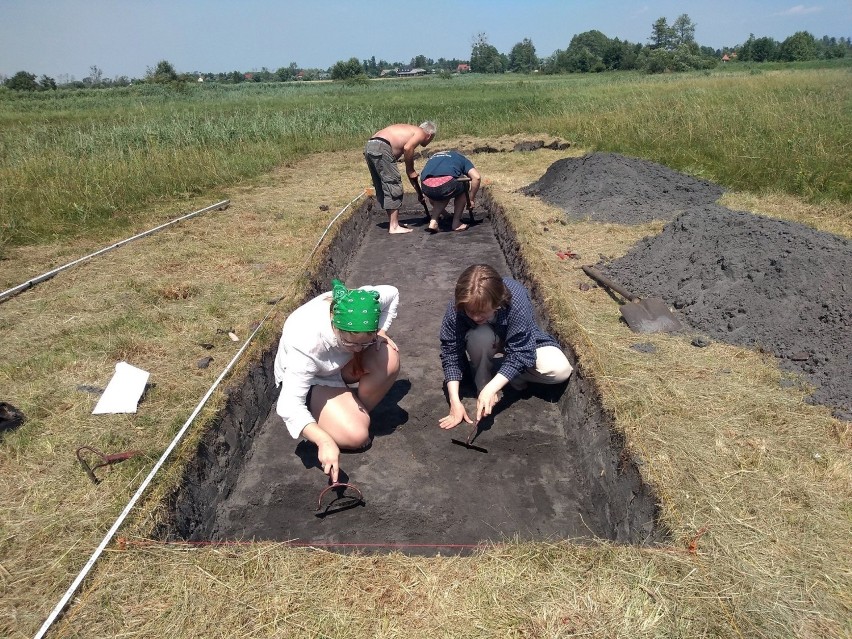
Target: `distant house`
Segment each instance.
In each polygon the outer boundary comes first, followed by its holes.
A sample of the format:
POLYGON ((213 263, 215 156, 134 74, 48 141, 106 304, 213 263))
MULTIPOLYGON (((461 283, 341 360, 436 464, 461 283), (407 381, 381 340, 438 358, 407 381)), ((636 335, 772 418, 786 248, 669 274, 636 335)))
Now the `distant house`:
POLYGON ((731 58, 726 54, 724 54, 721 59, 722 59, 722 62, 729 62, 731 58))
POLYGON ((468 64, 462 63, 457 66, 457 73, 463 73, 470 72, 470 65, 468 64))
POLYGON ((305 71, 300 71, 295 75, 295 79, 298 80, 304 80, 305 75, 304 72, 305 71))
POLYGON ((250 73, 244 73, 244 79, 247 81, 252 81, 253 79, 253 73, 248 72, 250 73))
POLYGON ((199 76, 197 80, 197 82, 202 83, 204 82, 204 78, 203 76, 199 76))
POLYGON ((415 68, 411 69, 400 70, 396 73, 400 77, 409 77, 427 75, 427 70, 420 68, 415 68))
POLYGON ((397 73, 399 69, 397 68, 394 68, 390 69, 382 69, 380 72, 380 77, 383 77, 390 74, 395 74, 397 73))

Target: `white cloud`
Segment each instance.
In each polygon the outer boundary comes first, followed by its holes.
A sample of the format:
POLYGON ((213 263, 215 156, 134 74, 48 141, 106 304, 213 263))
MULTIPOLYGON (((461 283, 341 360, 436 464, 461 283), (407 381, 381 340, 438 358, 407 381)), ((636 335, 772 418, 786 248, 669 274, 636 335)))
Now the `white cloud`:
POLYGON ((813 13, 817 13, 822 11, 822 7, 817 6, 813 6, 807 7, 803 5, 797 5, 777 14, 783 16, 799 16, 813 13))

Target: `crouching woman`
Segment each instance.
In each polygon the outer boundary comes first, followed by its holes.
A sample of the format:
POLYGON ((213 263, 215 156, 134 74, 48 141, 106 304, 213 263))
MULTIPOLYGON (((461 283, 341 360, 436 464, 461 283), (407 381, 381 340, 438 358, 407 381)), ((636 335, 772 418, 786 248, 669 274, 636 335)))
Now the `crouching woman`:
POLYGON ((442 365, 450 404, 450 413, 439 421, 440 428, 450 429, 462 422, 473 423, 460 400, 459 390, 464 368, 470 365, 478 393, 475 420, 490 415, 505 385, 510 384, 518 390, 525 388, 529 382, 543 384, 558 384, 568 379, 573 369, 556 340, 540 329, 535 320, 533 307, 527 289, 514 279, 500 276, 494 268, 486 264, 476 264, 467 268, 458 279, 453 300, 449 303, 444 316, 440 333, 442 365))
POLYGON ((302 437, 316 444, 323 471, 334 481, 338 480, 340 449, 359 450, 369 445, 370 412, 386 395, 398 376, 400 364, 398 348, 386 333, 397 313, 398 290, 390 285, 367 286, 349 290, 338 280, 334 280, 332 291, 319 295, 292 312, 284 324, 274 366, 276 383, 282 385, 276 409, 294 440, 302 437))

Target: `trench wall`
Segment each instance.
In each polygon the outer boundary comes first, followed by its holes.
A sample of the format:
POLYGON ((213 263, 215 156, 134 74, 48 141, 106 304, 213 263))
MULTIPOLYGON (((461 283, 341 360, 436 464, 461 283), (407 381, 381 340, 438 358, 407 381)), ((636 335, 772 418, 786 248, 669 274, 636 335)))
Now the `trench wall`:
POLYGON ((565 391, 558 400, 569 445, 587 452, 583 457, 585 468, 578 478, 581 483, 577 492, 585 496, 584 508, 597 515, 597 521, 607 523, 611 533, 610 539, 624 543, 645 543, 662 539, 667 535, 658 522, 659 509, 654 491, 641 477, 636 460, 625 445, 624 437, 615 430, 613 417, 604 410, 597 387, 585 374, 572 347, 552 324, 544 309, 541 288, 522 252, 520 245, 502 206, 495 201, 486 188, 478 198, 490 212, 495 234, 514 277, 528 288, 543 329, 558 340, 575 369, 565 391))

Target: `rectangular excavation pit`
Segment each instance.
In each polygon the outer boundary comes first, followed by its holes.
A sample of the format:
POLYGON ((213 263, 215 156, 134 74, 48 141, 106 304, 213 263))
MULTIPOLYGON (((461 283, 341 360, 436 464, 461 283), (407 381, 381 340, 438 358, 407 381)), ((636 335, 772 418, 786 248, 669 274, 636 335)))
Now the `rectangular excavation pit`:
MULTIPOLYGON (((595 387, 576 368, 567 384, 518 393, 508 387, 493 418, 484 421, 476 444, 488 450, 487 454, 452 444, 451 438, 465 439, 468 426, 445 432, 436 424, 447 412, 439 356, 438 328, 460 272, 470 264, 485 262, 525 283, 538 304, 536 287, 503 212, 486 191, 480 193, 479 222, 463 233, 426 233, 422 209, 416 199, 406 199, 400 217, 416 229, 407 235, 388 235, 386 215, 365 205, 346 222, 333 243, 306 299, 326 289, 334 276, 354 287, 366 284, 392 284, 400 288, 400 312, 389 332, 400 348, 403 369, 392 390, 372 414, 373 445, 366 451, 341 455, 342 480, 355 484, 364 494, 363 504, 322 517, 316 515, 317 498, 327 485, 312 444, 291 438, 273 408, 278 395, 272 370, 276 347, 272 346, 231 391, 226 408, 204 436, 180 486, 170 501, 170 516, 156 533, 161 539, 197 541, 275 540, 342 550, 352 548, 432 554, 464 551, 484 542, 601 538, 631 545, 657 542, 666 535, 656 521, 657 501, 611 427, 611 419, 601 408, 595 387)), ((468 383, 464 401, 472 414, 476 396, 468 383)), ((573 364, 577 361, 571 349, 565 348, 573 364)))

